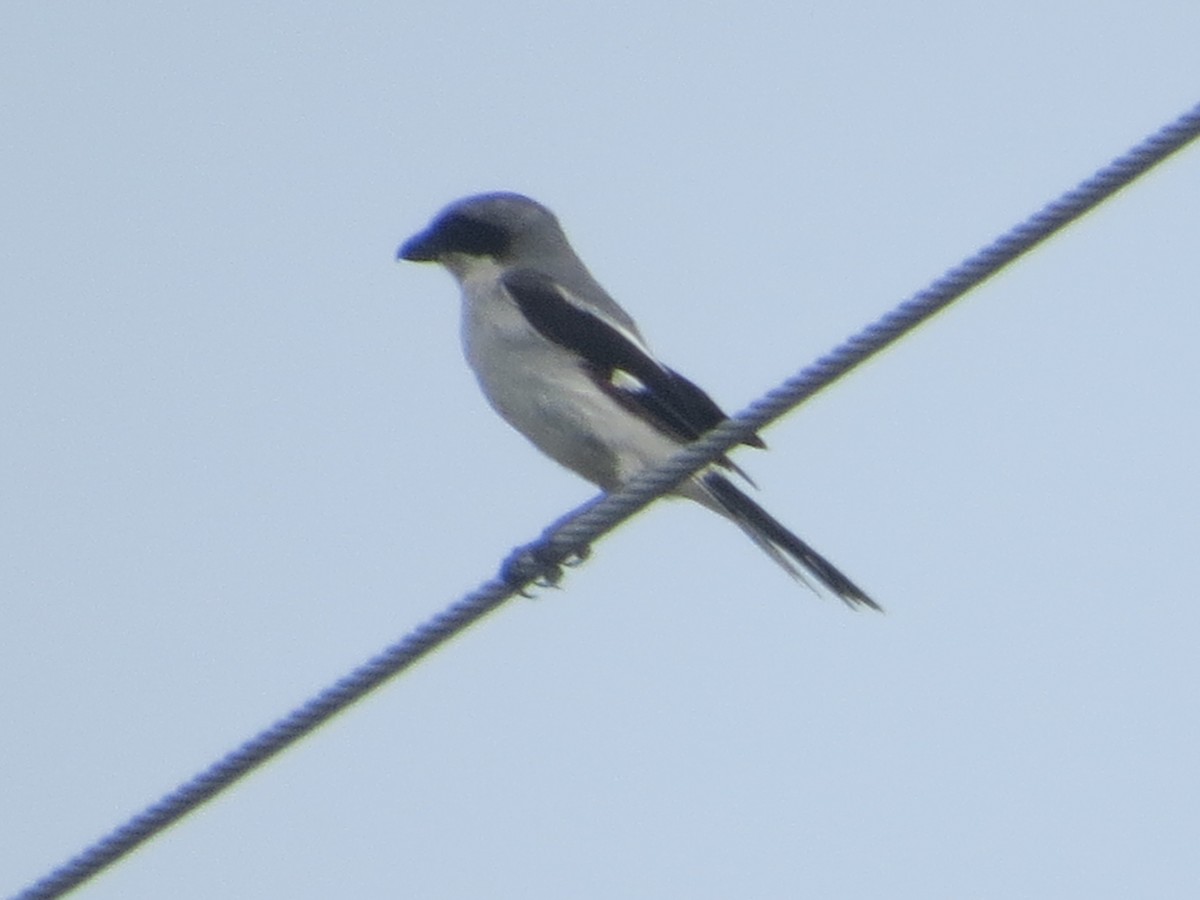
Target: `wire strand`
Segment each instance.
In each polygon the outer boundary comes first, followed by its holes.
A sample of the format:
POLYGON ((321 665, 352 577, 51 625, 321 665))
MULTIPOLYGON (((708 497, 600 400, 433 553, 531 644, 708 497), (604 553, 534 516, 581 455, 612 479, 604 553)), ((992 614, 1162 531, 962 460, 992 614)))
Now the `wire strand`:
POLYGON ((1199 104, 933 282, 928 286, 663 464, 641 473, 618 492, 599 496, 551 525, 538 541, 520 548, 505 562, 500 575, 452 605, 147 808, 14 897, 18 900, 47 900, 61 896, 121 858, 382 684, 537 580, 548 577, 561 561, 583 555, 593 542, 702 467, 792 409, 1107 198, 1200 135, 1199 104))
POLYGON ((1197 105, 1005 233, 806 368, 663 463, 634 477, 618 492, 563 520, 544 536, 544 556, 576 553, 698 470, 807 399, 908 332, 1140 176, 1200 135, 1200 104, 1197 105))

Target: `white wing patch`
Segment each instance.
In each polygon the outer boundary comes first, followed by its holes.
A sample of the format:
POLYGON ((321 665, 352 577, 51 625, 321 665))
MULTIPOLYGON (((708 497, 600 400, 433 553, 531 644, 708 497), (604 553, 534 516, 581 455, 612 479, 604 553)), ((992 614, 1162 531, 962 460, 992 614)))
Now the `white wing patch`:
POLYGON ((637 377, 622 369, 617 368, 612 371, 609 381, 615 388, 632 393, 639 393, 647 390, 647 386, 637 377))

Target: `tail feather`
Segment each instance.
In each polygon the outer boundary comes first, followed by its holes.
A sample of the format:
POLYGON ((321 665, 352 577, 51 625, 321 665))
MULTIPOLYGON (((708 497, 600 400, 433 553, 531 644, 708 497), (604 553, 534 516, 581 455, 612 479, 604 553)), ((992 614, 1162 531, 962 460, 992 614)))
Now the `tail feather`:
POLYGON ((851 607, 865 606, 881 611, 881 607, 830 562, 783 525, 721 474, 710 471, 699 480, 718 508, 745 531, 768 555, 797 580, 819 593, 812 580, 817 581, 851 607))

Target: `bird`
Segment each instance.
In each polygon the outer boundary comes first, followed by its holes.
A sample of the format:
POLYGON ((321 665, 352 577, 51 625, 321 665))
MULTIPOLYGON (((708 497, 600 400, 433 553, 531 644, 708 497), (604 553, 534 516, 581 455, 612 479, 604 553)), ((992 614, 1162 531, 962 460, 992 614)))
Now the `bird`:
MULTIPOLYGON (((398 247, 397 260, 441 264, 458 282, 461 295, 461 338, 465 357, 493 410, 546 455, 609 493, 617 490, 635 474, 664 461, 728 417, 703 389, 656 359, 631 316, 597 282, 573 248, 556 216, 544 205, 519 193, 493 192, 464 197, 441 209, 428 226, 398 247)), ((673 492, 730 519, 791 576, 820 595, 822 588, 852 607, 881 607, 843 573, 759 505, 732 480, 735 476, 753 484, 730 459, 723 457, 676 487, 673 492)), ((763 440, 754 434, 744 444, 764 449, 763 440)))

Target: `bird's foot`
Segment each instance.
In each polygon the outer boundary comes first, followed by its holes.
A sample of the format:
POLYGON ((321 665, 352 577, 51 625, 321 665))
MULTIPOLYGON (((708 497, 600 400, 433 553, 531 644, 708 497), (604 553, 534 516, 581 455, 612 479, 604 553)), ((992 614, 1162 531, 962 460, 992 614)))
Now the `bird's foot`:
POLYGON ((522 596, 533 597, 528 589, 530 585, 541 588, 559 588, 564 574, 564 568, 579 566, 590 554, 590 547, 565 551, 542 543, 534 543, 515 549, 501 565, 501 577, 509 585, 516 588, 522 596))

